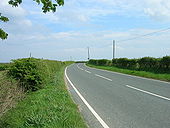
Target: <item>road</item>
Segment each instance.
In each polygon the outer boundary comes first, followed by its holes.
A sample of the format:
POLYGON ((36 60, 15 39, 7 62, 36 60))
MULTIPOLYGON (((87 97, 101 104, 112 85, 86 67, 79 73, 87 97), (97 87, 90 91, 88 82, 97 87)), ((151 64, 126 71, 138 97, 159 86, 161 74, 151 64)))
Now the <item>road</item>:
POLYGON ((85 119, 88 123, 90 127, 94 127, 99 128, 99 127, 110 128, 170 128, 170 82, 165 82, 149 79, 127 75, 119 73, 111 72, 92 68, 88 67, 83 64, 73 64, 66 69, 66 76, 68 80, 71 85, 71 91, 72 95, 77 95, 78 99, 76 100, 77 104, 80 104, 80 108, 83 112, 83 115, 85 115, 85 119), (91 116, 87 116, 87 113, 91 114, 91 116), (95 125, 92 124, 95 122, 95 125))

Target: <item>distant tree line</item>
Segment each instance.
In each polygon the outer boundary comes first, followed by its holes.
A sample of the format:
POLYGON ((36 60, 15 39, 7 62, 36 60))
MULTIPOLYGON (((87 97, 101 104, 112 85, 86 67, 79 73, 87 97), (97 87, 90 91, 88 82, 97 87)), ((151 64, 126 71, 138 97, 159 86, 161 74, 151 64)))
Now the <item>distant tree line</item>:
POLYGON ((89 62, 87 63, 100 66, 113 66, 121 68, 129 69, 134 70, 149 71, 159 73, 170 73, 170 56, 165 56, 161 58, 145 57, 137 59, 120 58, 118 58, 111 60, 103 59, 97 60, 93 59, 89 60, 89 62))

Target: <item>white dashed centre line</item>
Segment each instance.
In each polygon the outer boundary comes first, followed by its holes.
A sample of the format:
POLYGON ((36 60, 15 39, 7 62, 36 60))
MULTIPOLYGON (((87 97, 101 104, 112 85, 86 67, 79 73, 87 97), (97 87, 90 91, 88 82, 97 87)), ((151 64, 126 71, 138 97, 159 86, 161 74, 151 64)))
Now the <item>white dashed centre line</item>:
POLYGON ((170 98, 165 97, 151 92, 147 91, 137 88, 136 88, 132 86, 126 85, 126 87, 139 91, 153 96, 158 97, 162 99, 170 101, 170 98))
POLYGON ((111 81, 112 81, 112 80, 106 77, 96 74, 94 75, 104 79, 111 81))
POLYGON ((84 71, 90 74, 91 72, 86 70, 84 71))
POLYGON ((78 69, 83 70, 85 69, 80 68, 77 64, 78 69))

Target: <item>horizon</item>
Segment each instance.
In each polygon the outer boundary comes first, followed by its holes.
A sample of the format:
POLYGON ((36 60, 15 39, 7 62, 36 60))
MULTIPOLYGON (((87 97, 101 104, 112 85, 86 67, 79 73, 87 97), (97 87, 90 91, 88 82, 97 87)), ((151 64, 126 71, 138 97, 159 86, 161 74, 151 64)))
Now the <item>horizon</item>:
POLYGON ((65 0, 65 3, 63 7, 58 7, 57 12, 53 13, 52 12, 45 14, 41 12, 41 6, 32 1, 25 1, 18 7, 14 8, 9 5, 7 0, 2 0, 0 11, 3 15, 9 17, 10 21, 7 23, 0 23, 2 27, 9 35, 7 40, 0 41, 0 63, 5 62, 10 62, 11 59, 23 58, 30 57, 30 52, 34 58, 44 58, 46 59, 63 61, 70 60, 78 61, 87 60, 87 47, 90 47, 90 54, 91 58, 100 59, 112 59, 112 41, 116 40, 116 52, 115 56, 118 58, 139 58, 148 56, 158 58, 170 55, 170 31, 156 33, 149 36, 122 42, 118 42, 118 41, 136 37, 164 29, 169 28, 170 24, 170 1, 166 0, 155 0, 149 1, 145 0, 131 1, 125 0, 121 1, 115 0, 116 1, 108 0, 93 0, 89 1, 73 0, 65 0))

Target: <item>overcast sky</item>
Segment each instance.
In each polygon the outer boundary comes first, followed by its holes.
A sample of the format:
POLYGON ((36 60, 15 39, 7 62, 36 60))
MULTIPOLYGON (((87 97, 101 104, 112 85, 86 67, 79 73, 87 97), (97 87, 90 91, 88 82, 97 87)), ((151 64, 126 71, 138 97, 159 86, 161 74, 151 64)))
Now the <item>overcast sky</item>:
POLYGON ((10 22, 6 23, 0 23, 0 25, 9 35, 8 39, 4 41, 0 40, 0 62, 8 62, 12 59, 28 57, 31 51, 33 57, 60 60, 87 60, 87 47, 90 46, 90 54, 91 58, 112 59, 112 49, 111 45, 113 39, 116 40, 116 57, 138 58, 146 56, 159 57, 170 55, 170 31, 155 34, 147 37, 121 42, 117 42, 117 41, 134 37, 163 29, 170 27, 170 0, 88 0, 90 1, 82 0, 65 0, 64 6, 58 8, 56 13, 51 13, 43 14, 41 10, 41 5, 37 5, 33 0, 23 0, 22 5, 17 8, 13 8, 7 4, 8 0, 0 0, 0 12, 4 15, 9 17, 10 22))

